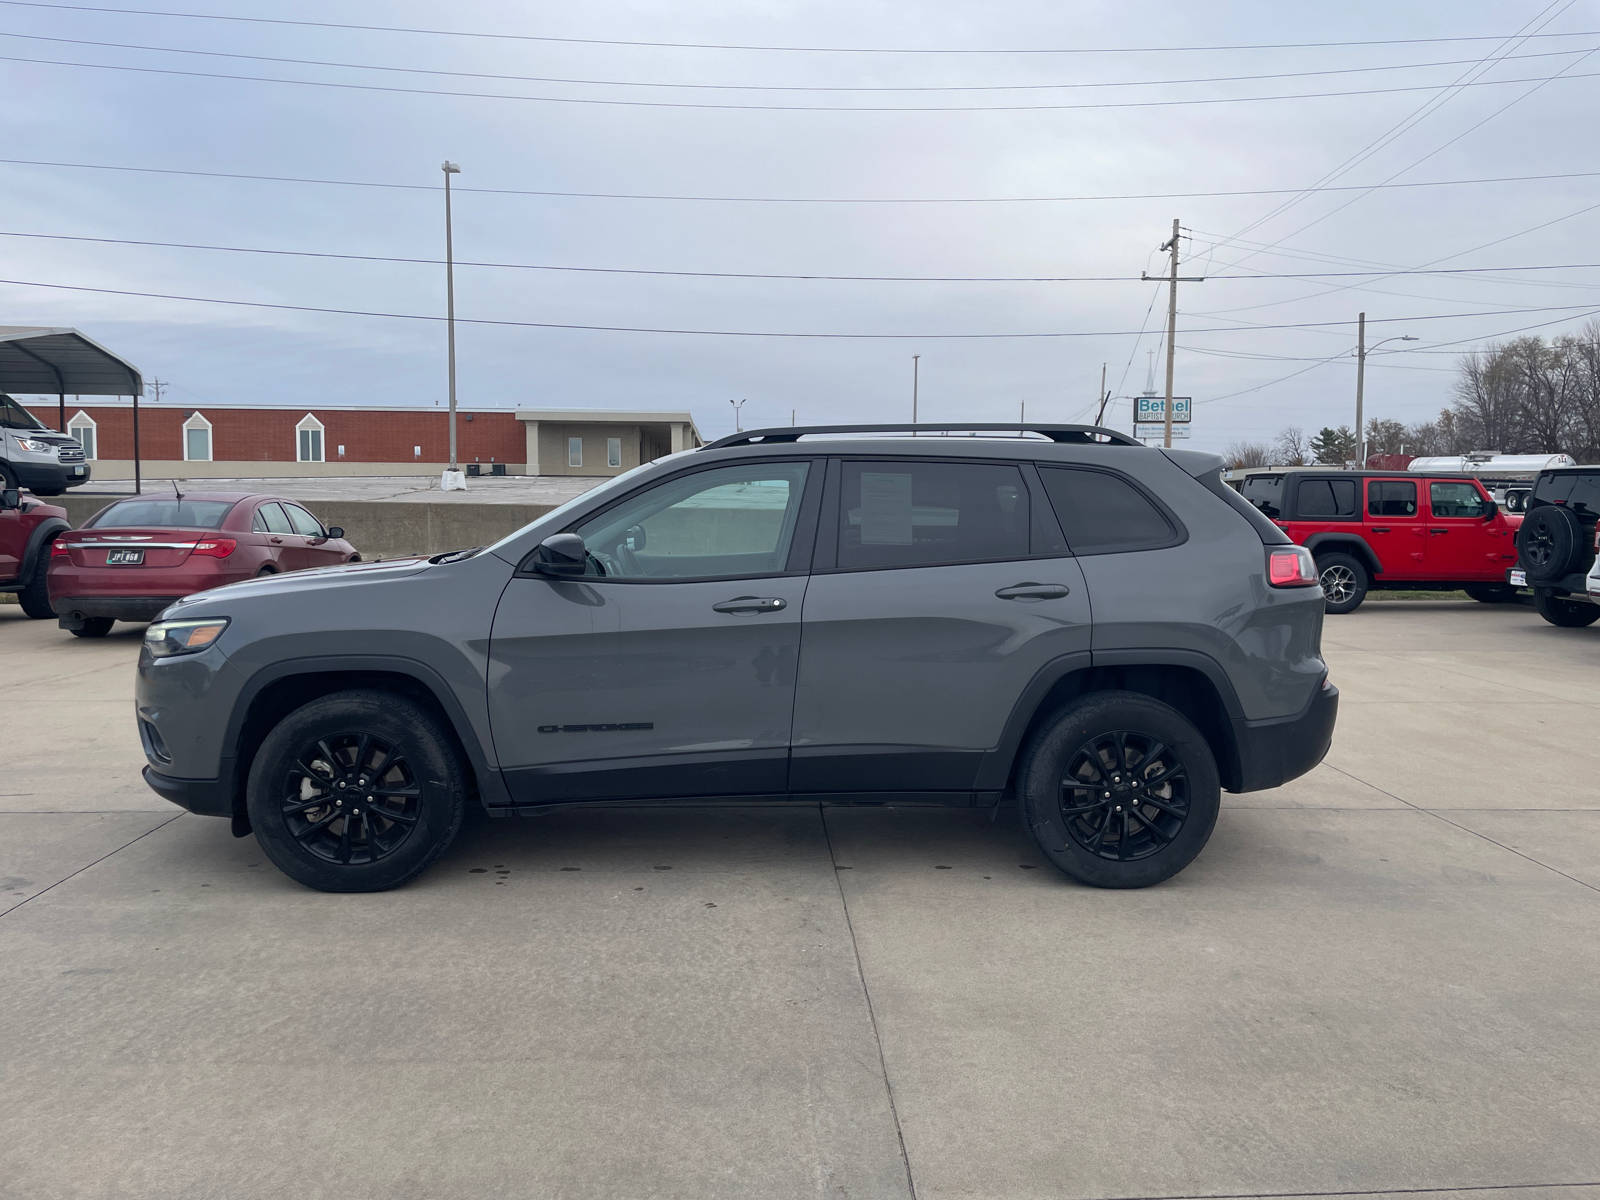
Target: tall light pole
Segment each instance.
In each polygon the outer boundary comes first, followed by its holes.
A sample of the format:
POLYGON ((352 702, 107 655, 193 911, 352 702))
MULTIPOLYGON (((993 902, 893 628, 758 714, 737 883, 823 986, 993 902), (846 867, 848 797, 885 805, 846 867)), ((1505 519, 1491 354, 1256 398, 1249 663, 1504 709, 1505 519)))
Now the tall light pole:
MULTIPOLYGON (((1358 345, 1357 349, 1358 367, 1356 390, 1356 423, 1355 436, 1357 455, 1357 469, 1365 469, 1366 459, 1363 422, 1364 376, 1365 360, 1369 350, 1365 342, 1365 312, 1358 314, 1358 345)), ((1391 340, 1414 341, 1418 340, 1415 336, 1402 335, 1385 339, 1375 344, 1369 349, 1374 350, 1391 340)))
POLYGON ((914 426, 918 421, 919 393, 919 375, 920 355, 913 355, 913 405, 912 422, 914 426))
POLYGON ((457 407, 455 317, 453 278, 453 237, 451 199, 451 175, 461 172, 459 166, 446 160, 441 167, 444 174, 447 272, 447 328, 448 362, 449 436, 449 462, 448 471, 452 477, 450 483, 454 486, 463 486, 459 478, 457 443, 457 407))
POLYGON ((743 406, 747 403, 747 399, 741 399, 737 401, 730 399, 729 402, 734 410, 735 422, 735 430, 736 434, 742 432, 741 417, 741 411, 743 406))

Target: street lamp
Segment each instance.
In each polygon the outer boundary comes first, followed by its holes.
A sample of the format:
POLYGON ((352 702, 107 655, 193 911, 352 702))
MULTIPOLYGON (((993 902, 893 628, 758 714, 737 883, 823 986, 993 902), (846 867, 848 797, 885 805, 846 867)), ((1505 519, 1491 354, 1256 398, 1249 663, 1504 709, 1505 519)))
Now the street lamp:
POLYGON ((1390 341, 1415 341, 1419 339, 1414 336, 1400 335, 1385 339, 1368 348, 1365 342, 1365 312, 1358 315, 1358 370, 1356 388, 1356 425, 1355 432, 1358 469, 1364 469, 1366 463, 1365 442, 1363 422, 1364 368, 1367 354, 1390 341))
POLYGON ((444 174, 447 274, 447 333, 448 355, 449 431, 449 464, 442 480, 442 490, 465 490, 464 479, 458 465, 456 415, 457 411, 455 317, 453 278, 453 237, 451 203, 451 175, 461 172, 459 166, 446 160, 441 167, 444 174))
POLYGON ((736 434, 742 432, 741 421, 741 411, 743 406, 747 403, 747 399, 741 399, 737 401, 730 399, 728 403, 733 406, 735 418, 735 430, 736 434))

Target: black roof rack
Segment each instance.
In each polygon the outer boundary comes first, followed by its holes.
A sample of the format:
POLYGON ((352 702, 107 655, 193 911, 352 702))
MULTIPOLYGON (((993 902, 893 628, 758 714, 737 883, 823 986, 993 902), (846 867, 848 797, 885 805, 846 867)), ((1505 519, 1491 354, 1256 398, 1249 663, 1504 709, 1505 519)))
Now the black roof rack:
POLYGON ((745 431, 719 439, 702 447, 706 450, 742 445, 766 445, 797 442, 801 437, 828 434, 881 433, 1026 432, 1039 434, 1056 443, 1139 446, 1143 444, 1123 433, 1097 426, 1070 424, 968 422, 944 424, 873 424, 767 428, 745 431))

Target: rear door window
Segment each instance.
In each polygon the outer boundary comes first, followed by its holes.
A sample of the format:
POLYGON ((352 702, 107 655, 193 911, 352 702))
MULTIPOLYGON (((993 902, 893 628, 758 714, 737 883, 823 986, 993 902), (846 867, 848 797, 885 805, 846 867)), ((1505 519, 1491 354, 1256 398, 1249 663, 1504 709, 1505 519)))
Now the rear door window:
POLYGON ((134 499, 117 503, 94 518, 86 527, 102 528, 121 527, 189 528, 219 529, 235 502, 179 499, 175 497, 134 499))
POLYGON ((292 525, 278 503, 268 503, 261 506, 257 513, 256 522, 268 532, 276 534, 290 534, 294 532, 292 525))
POLYGON ((842 462, 838 541, 838 567, 859 569, 934 565, 1027 558, 1030 546, 1030 494, 1018 467, 1003 464, 894 461, 877 462, 849 461, 842 462))
POLYGON ((1303 519, 1353 519, 1357 516, 1356 479, 1310 479, 1299 482, 1297 497, 1297 516, 1303 519))
POLYGON ((1241 495, 1267 516, 1272 518, 1281 517, 1282 476, 1253 476, 1246 478, 1241 489, 1241 495))
POLYGON ((1374 480, 1368 484, 1368 515, 1378 517, 1398 518, 1413 517, 1417 514, 1417 485, 1415 481, 1374 480))
POLYGON ((1110 472, 1087 469, 1041 467, 1039 472, 1047 494, 1061 524, 1069 545, 1075 554, 1111 553, 1159 548, 1176 544, 1180 539, 1177 528, 1149 498, 1123 478, 1110 472))

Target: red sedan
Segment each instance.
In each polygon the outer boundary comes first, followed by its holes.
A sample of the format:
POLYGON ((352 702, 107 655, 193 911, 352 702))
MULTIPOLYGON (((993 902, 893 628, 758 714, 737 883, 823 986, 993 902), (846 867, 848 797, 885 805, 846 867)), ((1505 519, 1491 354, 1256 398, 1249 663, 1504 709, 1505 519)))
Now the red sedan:
POLYGON ((263 575, 360 560, 340 528, 325 528, 307 509, 280 497, 231 493, 140 496, 112 503, 78 529, 57 536, 47 574, 47 590, 62 627, 84 637, 105 636, 117 620, 146 622, 182 596, 263 575))

